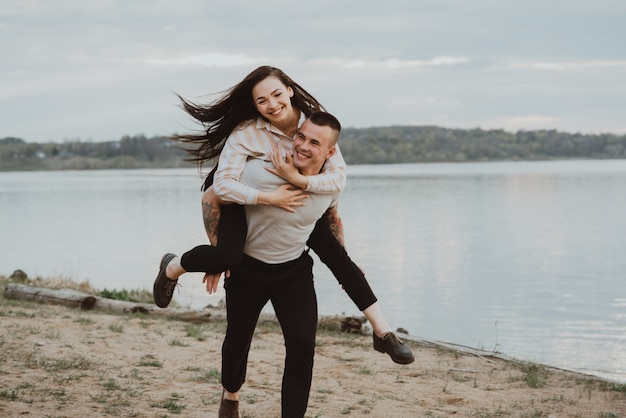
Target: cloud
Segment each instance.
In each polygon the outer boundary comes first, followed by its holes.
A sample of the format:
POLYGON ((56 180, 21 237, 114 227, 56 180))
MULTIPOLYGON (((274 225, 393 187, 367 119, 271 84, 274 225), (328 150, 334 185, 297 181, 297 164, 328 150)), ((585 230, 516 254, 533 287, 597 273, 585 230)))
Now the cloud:
POLYGON ((527 61, 529 62, 515 61, 505 62, 499 65, 500 68, 510 68, 527 69, 553 71, 559 72, 566 71, 575 71, 593 69, 615 69, 626 68, 626 60, 592 60, 588 61, 567 61, 561 62, 539 61, 527 61))
POLYGON ((618 60, 616 61, 594 61, 572 62, 554 63, 556 62, 539 62, 531 64, 530 68, 557 71, 574 71, 582 69, 626 68, 626 60, 618 60))
POLYGON ((428 60, 403 60, 394 58, 382 60, 368 60, 331 58, 324 58, 309 60, 310 64, 321 66, 329 66, 346 69, 357 69, 361 68, 370 69, 399 69, 419 67, 429 67, 450 66, 468 63, 470 61, 468 57, 460 56, 438 56, 428 60))
MULTIPOLYGON (((382 60, 368 60, 333 58, 320 58, 308 60, 308 64, 323 67, 331 67, 343 69, 356 69, 360 68, 381 69, 400 69, 416 67, 434 67, 458 65, 468 63, 470 58, 462 56, 439 56, 426 60, 403 60, 394 58, 382 60)), ((275 62, 292 62, 295 60, 276 57, 271 58, 265 57, 256 57, 240 54, 230 54, 208 53, 204 54, 187 56, 182 58, 162 59, 148 59, 144 61, 149 64, 158 65, 198 65, 210 67, 227 67, 260 65, 262 63, 270 61, 275 62)))
POLYGON ((458 100, 449 99, 444 97, 424 97, 422 98, 417 98, 394 100, 390 102, 390 106, 419 106, 424 107, 426 106, 434 108, 452 108, 460 106, 461 102, 458 100))
POLYGON ((349 61, 345 64, 345 68, 372 67, 382 67, 394 69, 417 67, 433 67, 454 65, 467 63, 470 59, 466 57, 441 56, 426 60, 408 60, 390 59, 382 61, 349 61))
POLYGON ((507 131, 529 130, 542 129, 554 129, 559 125, 560 119, 552 116, 544 115, 517 115, 515 116, 506 116, 490 119, 485 122, 483 126, 487 127, 488 126, 497 129, 503 129, 507 131))
POLYGON ((265 61, 267 58, 256 58, 239 54, 232 54, 206 53, 208 54, 194 55, 181 58, 169 59, 149 59, 144 62, 149 64, 162 65, 199 65, 209 67, 224 67, 247 66, 252 66, 265 61))

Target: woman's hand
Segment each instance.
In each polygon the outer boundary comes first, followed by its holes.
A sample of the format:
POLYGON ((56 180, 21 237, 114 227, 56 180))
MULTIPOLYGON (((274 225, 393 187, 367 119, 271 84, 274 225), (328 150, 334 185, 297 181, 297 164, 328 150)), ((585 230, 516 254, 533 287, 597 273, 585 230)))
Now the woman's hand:
POLYGON ((282 178, 288 182, 302 189, 306 189, 308 182, 307 177, 301 174, 293 164, 293 160, 291 154, 286 154, 285 159, 282 158, 282 155, 278 144, 274 143, 272 153, 269 154, 274 167, 265 167, 266 170, 282 178))
POLYGON ((258 204, 270 204, 281 208, 290 212, 295 212, 296 207, 305 205, 303 200, 309 197, 302 189, 294 189, 293 185, 289 184, 285 184, 280 186, 272 192, 260 192, 258 198, 258 204))

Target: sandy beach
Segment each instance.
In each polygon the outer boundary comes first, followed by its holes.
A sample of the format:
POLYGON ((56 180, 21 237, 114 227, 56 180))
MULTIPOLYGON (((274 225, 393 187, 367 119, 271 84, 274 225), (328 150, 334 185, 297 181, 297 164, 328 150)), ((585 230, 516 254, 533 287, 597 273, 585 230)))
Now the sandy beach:
MULTIPOLYGON (((132 417, 216 417, 221 393, 220 376, 220 353, 225 325, 223 320, 193 323, 141 314, 116 314, 0 298, 0 345, 2 352, 0 363, 0 416, 66 417, 109 416, 132 417)), ((395 365, 388 357, 373 350, 371 337, 321 329, 318 333, 314 377, 306 417, 613 417, 626 417, 626 385, 609 382, 594 377, 534 364, 465 352, 418 341, 409 341, 417 361, 407 366, 395 365)), ((271 321, 258 325, 250 355, 247 381, 241 392, 240 417, 280 417, 280 388, 284 355, 282 335, 277 325, 271 321)))

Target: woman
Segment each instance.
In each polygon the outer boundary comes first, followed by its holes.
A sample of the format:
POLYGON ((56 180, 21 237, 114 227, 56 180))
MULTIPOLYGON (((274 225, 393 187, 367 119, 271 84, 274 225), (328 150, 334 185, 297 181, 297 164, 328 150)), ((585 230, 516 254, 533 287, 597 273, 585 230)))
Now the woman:
MULTIPOLYGON (((217 101, 207 106, 195 105, 181 98, 185 110, 203 125, 205 132, 195 135, 180 135, 175 138, 184 143, 192 160, 200 165, 219 156, 219 164, 207 179, 204 186, 207 191, 203 196, 203 210, 207 232, 213 244, 217 235, 217 246, 199 246, 179 257, 167 253, 163 258, 155 285, 155 300, 159 306, 167 306, 178 277, 186 271, 201 271, 209 273, 205 278, 209 293, 216 290, 220 273, 239 263, 246 235, 245 215, 242 204, 271 204, 291 211, 304 204, 302 191, 279 188, 271 192, 260 192, 238 182, 243 165, 250 156, 272 160, 275 168, 271 171, 305 190, 317 193, 328 193, 341 190, 345 183, 345 164, 339 153, 329 159, 320 174, 307 177, 300 175, 290 163, 292 138, 304 117, 322 108, 318 101, 279 69, 265 66, 258 68, 229 90, 217 101), (247 129, 257 135, 259 126, 264 126, 263 135, 272 135, 278 145, 273 150, 254 149, 254 141, 246 142, 247 129), (213 198, 213 191, 220 200, 213 198), (210 187, 214 176, 214 188, 210 187)), ((349 258, 338 238, 342 238, 342 228, 338 217, 331 218, 335 234, 331 228, 328 217, 324 216, 318 222, 307 243, 331 270, 354 302, 372 324, 375 349, 389 354, 395 362, 406 364, 413 361, 412 352, 391 331, 381 312, 376 299, 361 271, 349 258)), ((225 399, 236 401, 238 392, 225 392, 225 399)))

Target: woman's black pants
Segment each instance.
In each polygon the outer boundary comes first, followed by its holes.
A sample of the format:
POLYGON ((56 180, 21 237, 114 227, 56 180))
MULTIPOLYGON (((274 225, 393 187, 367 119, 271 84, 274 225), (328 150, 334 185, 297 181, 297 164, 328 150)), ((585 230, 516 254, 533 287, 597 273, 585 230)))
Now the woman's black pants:
MULTIPOLYGON (((199 245, 181 256, 181 265, 186 271, 193 272, 220 273, 233 268, 240 262, 243 252, 247 230, 244 206, 233 204, 221 206, 221 215, 218 230, 218 246, 199 245)), ((333 235, 327 217, 323 216, 317 222, 314 229, 307 242, 308 245, 328 267, 356 306, 362 311, 377 301, 377 299, 362 272, 350 258, 344 248, 333 235)))

